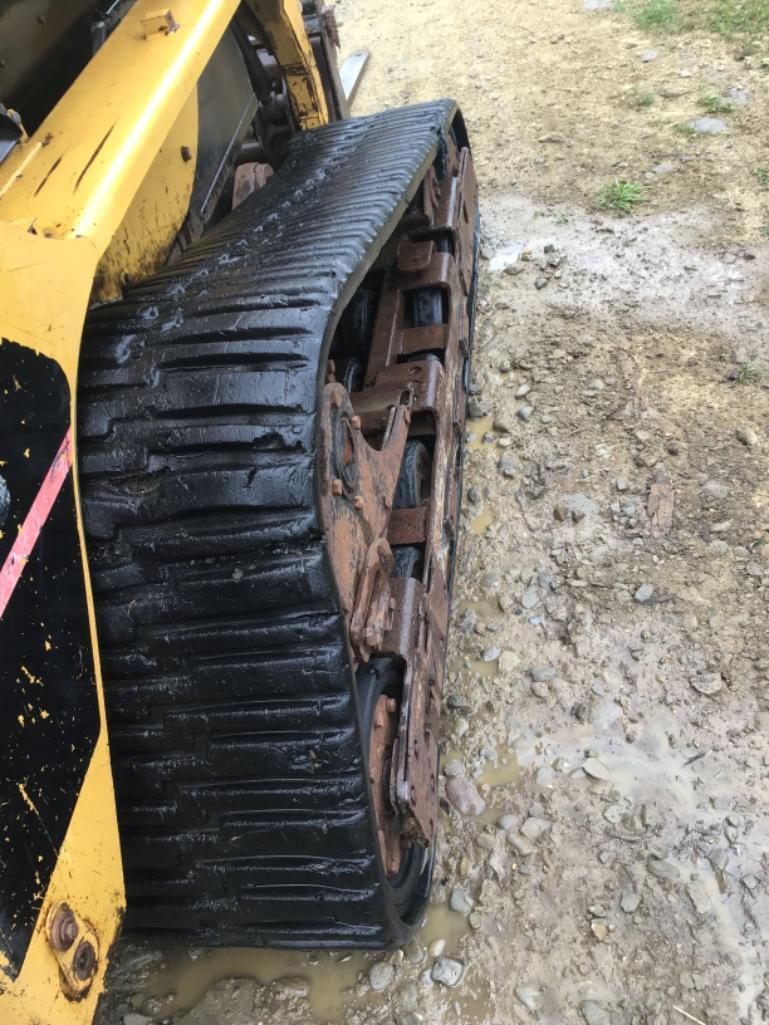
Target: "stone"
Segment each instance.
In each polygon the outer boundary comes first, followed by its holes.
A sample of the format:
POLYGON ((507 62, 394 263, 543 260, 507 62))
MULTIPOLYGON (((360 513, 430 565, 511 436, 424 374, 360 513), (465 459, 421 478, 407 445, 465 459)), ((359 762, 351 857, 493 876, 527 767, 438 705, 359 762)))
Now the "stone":
POLYGON ((507 651, 503 651, 500 656, 498 664, 500 672, 507 674, 514 671, 518 666, 518 658, 513 652, 507 651))
POLYGON ((481 660, 486 663, 496 661, 500 656, 502 650, 497 647, 491 647, 482 651, 481 660))
POLYGON ((500 829, 507 831, 515 828, 518 820, 517 816, 508 813, 499 817, 496 821, 496 826, 500 829))
POLYGON ((460 777, 449 780, 446 786, 446 798, 455 810, 464 816, 479 816, 485 809, 486 805, 473 784, 465 778, 460 777))
POLYGON ((504 477, 510 479, 515 478, 517 474, 517 467, 515 461, 510 457, 502 457, 499 462, 499 469, 504 477))
POLYGON ((623 478, 617 478, 615 482, 616 490, 619 492, 624 492, 628 490, 628 485, 627 481, 623 478))
POLYGON ((527 986, 519 986, 514 989, 514 995, 524 1007, 532 1013, 536 1013, 538 1009, 538 1005, 539 991, 527 986))
POLYGON ((531 389, 529 384, 527 382, 523 382, 514 392, 514 398, 520 399, 528 395, 531 389))
POLYGON ((559 522, 563 522, 567 520, 569 515, 569 508, 564 504, 559 504, 554 507, 553 512, 554 518, 559 522))
POLYGON ((607 924, 600 920, 593 920, 590 924, 590 928, 593 935, 598 942, 606 942, 609 936, 609 930, 607 924))
POLYGON ((723 680, 719 673, 703 673, 695 676, 690 679, 690 683, 693 689, 705 696, 713 696, 719 693, 723 688, 723 680))
POLYGON ((585 1000, 580 1005, 580 1011, 587 1025, 611 1025, 611 1019, 609 1014, 598 1002, 591 1000, 585 1000))
POLYGON ((534 844, 546 833, 552 828, 552 821, 543 818, 531 816, 521 826, 520 833, 534 844))
POLYGON ((529 672, 532 679, 537 682, 548 682, 554 679, 556 675, 556 672, 554 668, 549 666, 530 667, 529 672))
POLYGON ((548 698, 550 693, 547 684, 534 681, 531 685, 530 690, 535 697, 543 700, 548 698))
POLYGON ((533 855, 534 851, 534 846, 528 839, 517 833, 508 832, 507 837, 507 842, 511 845, 520 858, 527 858, 533 855))
POLYGON ((649 872, 657 878, 664 881, 677 882, 680 878, 680 871, 674 864, 664 859, 660 859, 650 856, 647 860, 647 868, 649 872))
POLYGON ((433 966, 431 973, 433 980, 447 987, 455 987, 459 982, 464 971, 464 967, 463 963, 451 958, 440 957, 433 966))
POLYGON ((521 421, 526 422, 530 420, 533 410, 531 406, 527 405, 523 405, 516 411, 516 415, 521 421))
POLYGON ((696 912, 703 915, 707 913, 711 910, 711 901, 704 886, 699 881, 693 881, 686 886, 686 892, 696 912))
POLYGON ((449 903, 451 910, 459 914, 466 916, 473 910, 474 902, 470 896, 461 887, 456 887, 451 891, 449 903))
POLYGON ((719 118, 708 116, 691 119, 687 124, 695 133, 699 134, 714 135, 727 134, 729 130, 725 121, 719 118))
POLYGON ((620 906, 623 912, 630 914, 634 913, 639 907, 641 900, 641 894, 627 887, 622 889, 620 896, 620 906))
POLYGON ((300 976, 287 976, 279 979, 275 983, 275 991, 276 995, 283 999, 298 998, 304 998, 309 994, 310 986, 308 980, 300 976))
POLYGON ((514 430, 514 426, 507 418, 501 417, 496 417, 493 421, 493 429, 499 433, 506 434, 511 434, 514 430))
POLYGON ((585 761, 582 766, 583 771, 590 777, 596 780, 603 781, 608 781, 610 778, 610 772, 603 762, 594 757, 588 757, 585 761))
POLYGON ((661 162, 652 167, 652 173, 658 176, 665 176, 675 172, 676 169, 674 164, 667 162, 661 162))
POLYGON ((464 777, 466 774, 465 765, 458 759, 451 759, 444 765, 444 773, 448 778, 457 777, 464 777))
POLYGON ((371 989, 376 992, 381 992, 387 989, 392 983, 395 977, 395 970, 393 966, 385 962, 378 962, 371 967, 369 974, 369 984, 371 989))
POLYGON ((131 1012, 123 1015, 123 1025, 152 1025, 152 1018, 135 1012, 131 1012))
POLYGON ((446 947, 446 940, 442 938, 438 938, 431 943, 428 949, 428 952, 432 957, 437 958, 442 955, 446 947))
POLYGON ((565 496, 563 500, 569 509, 575 522, 578 522, 586 517, 594 517, 598 515, 599 511, 598 505, 584 494, 572 494, 574 495, 565 496))
POLYGON ((640 60, 645 63, 651 62, 657 59, 658 55, 656 51, 650 49, 642 52, 640 56, 640 60))
POLYGON ((654 589, 652 585, 648 583, 644 583, 639 586, 634 595, 634 600, 640 604, 645 604, 650 601, 654 593, 654 589))
POLYGON ((521 604, 523 608, 529 610, 533 608, 538 604, 540 600, 538 592, 533 589, 527 589, 523 594, 521 598, 521 604))
POLYGON ((736 432, 736 437, 742 444, 749 448, 755 447, 758 443, 758 436, 754 429, 748 426, 742 426, 736 432))
POLYGON ((478 420, 482 419, 488 415, 490 411, 490 406, 488 401, 479 396, 472 395, 468 399, 467 408, 468 417, 472 420, 478 420))
POLYGON ((535 286, 537 290, 541 290, 545 288, 549 283, 549 279, 544 276, 538 276, 535 281, 535 286))
POLYGON ((209 988, 202 999, 187 1013, 176 1019, 181 1025, 208 1025, 222 1020, 222 1008, 226 1008, 227 1025, 253 1025, 255 1018, 254 1008, 262 987, 256 980, 240 978, 219 981, 209 988))

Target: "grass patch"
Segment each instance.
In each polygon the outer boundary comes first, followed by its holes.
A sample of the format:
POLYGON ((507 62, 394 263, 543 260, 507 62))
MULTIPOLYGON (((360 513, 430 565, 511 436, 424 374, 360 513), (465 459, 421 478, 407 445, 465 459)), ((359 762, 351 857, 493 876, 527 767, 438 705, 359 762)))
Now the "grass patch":
POLYGON ((597 193, 596 202, 599 208, 605 210, 623 214, 630 214, 635 207, 645 201, 644 192, 644 185, 626 182, 615 179, 612 183, 605 186, 597 193))
POLYGON ((697 135, 696 129, 689 123, 683 122, 685 123, 678 123, 673 125, 673 131, 681 135, 689 137, 697 135))
POLYGON ((769 380, 769 371, 753 363, 746 363, 738 365, 734 372, 730 376, 734 383, 741 384, 761 384, 769 380))
POLYGON ((638 110, 647 109, 653 106, 655 102, 655 93, 633 90, 628 94, 626 102, 631 109, 638 110))
POLYGON ((711 115, 728 113, 734 110, 734 104, 717 93, 711 91, 703 94, 700 98, 701 105, 706 112, 711 115))
POLYGON ((627 0, 618 7, 618 9, 627 11, 638 28, 647 31, 677 31, 680 26, 680 13, 677 0, 627 0))
POLYGON ((758 182, 759 186, 763 189, 769 188, 769 169, 762 167, 755 168, 754 174, 758 182))
POLYGON ((706 6, 710 7, 709 17, 710 27, 721 34, 728 36, 742 34, 756 36, 769 32, 769 0, 714 0, 706 6))

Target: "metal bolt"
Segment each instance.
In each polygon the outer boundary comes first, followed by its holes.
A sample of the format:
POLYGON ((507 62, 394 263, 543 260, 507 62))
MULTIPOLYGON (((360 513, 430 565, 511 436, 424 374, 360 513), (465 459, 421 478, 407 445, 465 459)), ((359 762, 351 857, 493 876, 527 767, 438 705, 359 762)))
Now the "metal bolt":
POLYGON ((364 507, 364 501, 361 495, 355 495, 353 502, 355 509, 360 510, 364 507))
POLYGON ((96 952, 92 944, 89 941, 85 940, 78 945, 73 958, 72 967, 73 973, 79 981, 84 982, 91 978, 95 972, 97 964, 97 957, 96 952))
POLYGON ((63 952, 69 949, 75 941, 79 933, 79 927, 73 911, 66 905, 62 905, 56 914, 50 926, 50 941, 55 950, 63 952))
POLYGON ((342 480, 338 478, 333 478, 331 485, 331 489, 332 495, 337 496, 341 496, 343 492, 343 484, 342 480))

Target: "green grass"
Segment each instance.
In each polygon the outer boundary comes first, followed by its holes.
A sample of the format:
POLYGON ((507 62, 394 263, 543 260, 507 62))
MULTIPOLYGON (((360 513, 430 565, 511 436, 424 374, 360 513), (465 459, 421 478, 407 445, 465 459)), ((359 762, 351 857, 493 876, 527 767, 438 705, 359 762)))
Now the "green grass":
POLYGON ((688 123, 684 122, 685 123, 678 123, 673 126, 673 130, 678 134, 690 137, 695 136, 697 133, 695 128, 688 123))
POLYGON ((769 371, 752 363, 746 363, 738 366, 735 371, 733 379, 735 383, 744 384, 762 384, 769 379, 769 371))
POLYGON ((679 28, 680 14, 677 0, 627 0, 617 8, 629 12, 636 26, 640 29, 648 31, 675 31, 679 28))
POLYGON ((635 183, 625 182, 615 178, 612 183, 605 186, 600 190, 596 198, 596 202, 599 208, 605 210, 623 214, 628 214, 632 212, 635 206, 645 202, 644 192, 645 186, 635 183))
POLYGON ((715 32, 727 36, 759 37, 769 33, 769 0, 623 0, 615 9, 629 13, 638 29, 654 32, 676 32, 695 29, 715 32))
POLYGON ((637 110, 647 109, 653 106, 655 102, 655 94, 652 92, 644 92, 636 90, 632 90, 627 96, 627 105, 631 108, 637 110))
POLYGON ((712 115, 728 113, 734 110, 734 104, 717 93, 712 91, 704 93, 699 99, 703 108, 707 113, 712 115))
POLYGON ((769 224, 765 225, 761 228, 761 233, 763 237, 769 238, 769 224))
POLYGON ((755 168, 754 174, 761 188, 765 189, 769 188, 769 169, 762 167, 755 168))

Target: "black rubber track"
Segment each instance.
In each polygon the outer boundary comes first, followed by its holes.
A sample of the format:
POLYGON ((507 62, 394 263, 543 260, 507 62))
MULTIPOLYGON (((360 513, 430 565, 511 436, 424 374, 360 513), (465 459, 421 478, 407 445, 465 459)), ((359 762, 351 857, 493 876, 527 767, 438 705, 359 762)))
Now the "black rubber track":
POLYGON ((337 319, 412 197, 457 111, 446 101, 332 125, 295 138, 281 173, 165 271, 129 291, 122 301, 92 310, 85 334, 79 393, 80 475, 101 649, 128 893, 128 925, 178 941, 217 944, 378 947, 401 943, 419 920, 430 887, 427 858, 411 909, 399 914, 379 860, 359 728, 352 663, 320 527, 315 463, 316 419, 327 353, 337 319))

